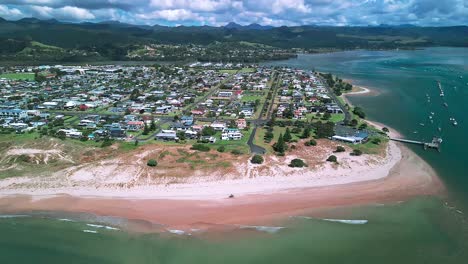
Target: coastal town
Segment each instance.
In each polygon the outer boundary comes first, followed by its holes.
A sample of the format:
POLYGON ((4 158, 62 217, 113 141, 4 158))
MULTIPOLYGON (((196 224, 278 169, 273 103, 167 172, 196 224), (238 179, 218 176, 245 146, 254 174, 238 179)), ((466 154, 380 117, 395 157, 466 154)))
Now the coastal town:
MULTIPOLYGON (((367 143, 372 135, 373 144, 379 144, 385 137, 375 131, 370 131, 365 122, 357 121, 364 117, 359 111, 354 110, 334 93, 340 92, 330 88, 329 76, 310 71, 252 65, 212 63, 194 63, 183 66, 63 66, 59 65, 49 66, 3 68, 0 77, 1 90, 0 111, 1 134, 35 138, 46 136, 75 140, 105 147, 117 142, 124 144, 150 144, 154 141, 192 145, 196 148, 214 148, 221 152, 228 151, 237 154, 264 154, 274 152, 284 155, 285 146, 279 149, 269 143, 279 141, 280 135, 286 137, 286 143, 296 142, 300 139, 326 138, 352 145, 367 143)), ((355 153, 360 154, 361 150, 357 149, 355 153)))

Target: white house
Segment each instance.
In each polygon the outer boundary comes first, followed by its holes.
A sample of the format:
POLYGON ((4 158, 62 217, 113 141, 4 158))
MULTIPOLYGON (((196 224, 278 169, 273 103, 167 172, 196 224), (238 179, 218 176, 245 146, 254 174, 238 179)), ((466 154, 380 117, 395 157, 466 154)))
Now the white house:
POLYGON ((241 140, 243 136, 243 135, 238 129, 234 129, 228 128, 223 130, 221 137, 222 140, 241 140))

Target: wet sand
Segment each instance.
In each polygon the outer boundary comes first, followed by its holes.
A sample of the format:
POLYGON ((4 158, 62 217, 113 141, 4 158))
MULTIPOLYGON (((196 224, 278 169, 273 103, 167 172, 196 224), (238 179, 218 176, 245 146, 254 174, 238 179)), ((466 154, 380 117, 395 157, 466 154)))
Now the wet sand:
POLYGON ((380 203, 392 203, 418 196, 431 195, 445 195, 445 188, 431 167, 415 154, 404 146, 400 146, 402 158, 391 170, 389 175, 381 179, 346 184, 307 188, 296 188, 262 194, 241 195, 231 199, 227 198, 198 200, 194 199, 139 199, 100 197, 88 198, 66 195, 57 195, 53 197, 37 197, 25 195, 8 195, 0 199, 0 211, 4 214, 18 213, 32 211, 53 211, 90 213, 103 216, 112 216, 130 219, 144 220, 152 223, 164 225, 167 229, 188 230, 201 227, 211 229, 215 229, 224 225, 269 225, 279 222, 289 216, 298 215, 310 215, 319 214, 320 210, 342 207, 380 203))

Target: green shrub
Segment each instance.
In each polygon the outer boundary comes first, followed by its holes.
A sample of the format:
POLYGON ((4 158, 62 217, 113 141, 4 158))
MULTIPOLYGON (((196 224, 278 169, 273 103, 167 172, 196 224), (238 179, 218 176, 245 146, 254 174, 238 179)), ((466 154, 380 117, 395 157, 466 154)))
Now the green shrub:
POLYGON ((221 146, 217 148, 217 151, 221 153, 225 152, 226 149, 225 146, 221 146))
POLYGON ((317 144, 316 140, 312 139, 308 141, 307 141, 304 143, 306 147, 307 146, 316 146, 317 144))
POLYGON ((113 141, 111 139, 107 138, 105 139, 104 140, 101 145, 101 148, 103 148, 111 146, 113 143, 113 141))
POLYGON ((242 155, 243 154, 242 151, 238 150, 239 149, 235 149, 231 151, 231 154, 236 155, 242 155))
POLYGON ((256 164, 262 164, 264 162, 264 158, 260 155, 257 154, 253 156, 251 160, 251 163, 256 164))
POLYGON ((299 159, 293 159, 288 166, 290 167, 297 168, 307 167, 307 165, 303 160, 299 159))
POLYGON ((355 156, 359 156, 363 154, 361 150, 357 149, 354 149, 352 153, 350 153, 350 155, 355 156))
POLYGON ((206 152, 210 151, 210 147, 206 145, 202 144, 195 144, 193 145, 192 145, 191 149, 194 150, 206 152))
POLYGON ((345 148, 342 146, 337 146, 336 150, 334 151, 338 153, 339 152, 345 152, 345 148))
POLYGON ((337 161, 337 157, 333 155, 332 155, 328 157, 326 161, 331 162, 332 162, 336 163, 337 161))
POLYGON ((379 138, 373 138, 372 141, 373 144, 379 145, 381 143, 381 139, 379 138))
POLYGON ((156 160, 152 159, 150 159, 149 161, 148 159, 147 166, 153 167, 156 167, 158 164, 156 160))

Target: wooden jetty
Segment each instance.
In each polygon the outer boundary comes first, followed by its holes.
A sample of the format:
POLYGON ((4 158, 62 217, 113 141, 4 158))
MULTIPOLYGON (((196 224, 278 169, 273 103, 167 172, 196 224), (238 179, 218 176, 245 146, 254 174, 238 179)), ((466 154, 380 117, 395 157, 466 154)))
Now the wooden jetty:
POLYGON ((421 145, 423 146, 425 150, 430 148, 435 149, 437 149, 440 153, 440 146, 443 141, 442 138, 436 137, 434 137, 431 142, 427 142, 411 140, 398 138, 390 138, 391 140, 405 143, 421 145))

